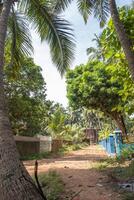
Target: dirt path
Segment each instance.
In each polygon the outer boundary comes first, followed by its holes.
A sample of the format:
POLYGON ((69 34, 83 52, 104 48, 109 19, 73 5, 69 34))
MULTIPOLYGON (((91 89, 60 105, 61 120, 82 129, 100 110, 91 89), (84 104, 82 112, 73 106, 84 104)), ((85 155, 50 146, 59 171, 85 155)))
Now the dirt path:
MULTIPOLYGON (((62 158, 52 159, 44 159, 39 161, 39 172, 45 172, 51 169, 52 170, 56 170, 61 176, 64 182, 65 186, 65 190, 64 197, 63 199, 67 199, 71 193, 76 193, 80 191, 79 198, 74 199, 77 200, 121 200, 121 197, 116 193, 112 191, 111 186, 108 181, 108 177, 105 175, 94 169, 93 168, 93 163, 100 160, 100 159, 105 158, 108 156, 106 154, 100 147, 96 146, 91 146, 84 149, 72 152, 71 154, 62 158)), ((34 169, 34 161, 26 161, 24 163, 30 174, 32 174, 34 169)))

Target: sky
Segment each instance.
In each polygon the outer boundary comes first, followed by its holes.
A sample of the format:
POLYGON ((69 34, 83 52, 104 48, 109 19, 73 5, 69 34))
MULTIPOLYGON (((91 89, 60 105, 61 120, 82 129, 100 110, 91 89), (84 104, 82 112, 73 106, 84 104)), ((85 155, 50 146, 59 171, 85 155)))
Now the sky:
MULTIPOLYGON (((60 103, 65 107, 68 105, 68 101, 66 97, 66 89, 65 78, 61 78, 58 71, 57 72, 56 66, 52 63, 51 58, 49 47, 47 43, 45 42, 41 43, 39 38, 37 34, 33 31, 32 30, 32 35, 34 50, 34 59, 35 63, 42 67, 42 73, 46 83, 47 87, 47 99, 60 103)), ((94 34, 100 34, 102 30, 100 29, 98 21, 96 20, 91 16, 88 21, 88 22, 85 26, 85 24, 81 15, 79 14, 75 1, 74 1, 65 12, 64 14, 63 12, 63 17, 69 21, 72 25, 73 26, 76 43, 75 55, 75 59, 70 67, 73 68, 78 65, 86 63, 87 61, 86 49, 91 46, 93 46, 96 44, 91 40, 94 38, 94 34)), ((131 3, 133 1, 131 0, 116 0, 118 6, 120 6, 131 3)))

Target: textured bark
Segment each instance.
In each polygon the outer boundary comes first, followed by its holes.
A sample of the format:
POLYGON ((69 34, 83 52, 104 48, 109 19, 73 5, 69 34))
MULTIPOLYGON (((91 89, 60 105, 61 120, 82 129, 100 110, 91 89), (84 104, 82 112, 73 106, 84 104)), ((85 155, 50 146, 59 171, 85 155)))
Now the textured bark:
POLYGON ((32 180, 30 176, 24 167, 21 161, 20 161, 15 142, 13 138, 11 127, 9 120, 6 104, 5 100, 4 87, 3 76, 4 54, 5 39, 6 37, 7 25, 8 17, 10 12, 10 8, 12 4, 12 0, 5 0, 3 6, 2 11, 0 17, 0 200, 39 200, 43 199, 40 194, 38 190, 32 180))
POLYGON ((113 20, 114 25, 118 36, 119 38, 119 40, 124 51, 126 58, 127 59, 130 71, 130 72, 132 76, 133 82, 134 80, 134 53, 132 44, 126 33, 125 29, 122 22, 121 21, 119 17, 119 16, 115 0, 109 0, 109 1, 111 16, 113 20))
POLYGON ((112 118, 114 119, 118 127, 122 132, 122 136, 126 137, 127 136, 127 132, 125 124, 124 119, 121 113, 114 112, 112 113, 111 114, 112 118))

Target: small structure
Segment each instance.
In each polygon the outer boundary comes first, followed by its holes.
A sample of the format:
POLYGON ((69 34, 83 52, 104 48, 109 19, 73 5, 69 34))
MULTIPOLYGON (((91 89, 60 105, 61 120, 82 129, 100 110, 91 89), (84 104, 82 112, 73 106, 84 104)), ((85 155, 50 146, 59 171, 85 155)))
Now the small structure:
POLYGON ((98 142, 98 137, 97 130, 93 128, 87 128, 84 130, 85 138, 84 140, 88 142, 90 143, 88 144, 97 144, 98 142))
POLYGON ((15 141, 19 152, 21 157, 25 156, 34 155, 32 154, 37 154, 45 152, 50 152, 52 149, 52 138, 49 136, 40 136, 34 137, 18 136, 14 136, 15 141))

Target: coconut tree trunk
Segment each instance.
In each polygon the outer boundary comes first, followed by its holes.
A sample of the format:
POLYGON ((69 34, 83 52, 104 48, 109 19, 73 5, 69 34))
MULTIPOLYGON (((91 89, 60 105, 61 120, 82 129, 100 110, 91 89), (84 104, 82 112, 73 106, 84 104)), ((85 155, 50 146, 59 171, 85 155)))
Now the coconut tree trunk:
POLYGON ((109 1, 111 16, 113 20, 114 25, 118 36, 119 38, 119 40, 124 51, 126 58, 127 59, 130 71, 130 72, 132 76, 133 82, 134 80, 134 53, 132 44, 130 39, 129 39, 124 27, 119 17, 119 15, 116 4, 115 0, 109 0, 109 1))
POLYGON ((33 182, 30 176, 24 167, 19 158, 19 154, 18 154, 15 142, 13 137, 11 128, 8 115, 7 109, 5 101, 4 86, 3 77, 4 55, 5 37, 6 39, 7 24, 8 18, 13 0, 6 0, 3 2, 3 6, 2 11, 0 17, 0 200, 25 200, 42 200, 43 198, 33 182))

